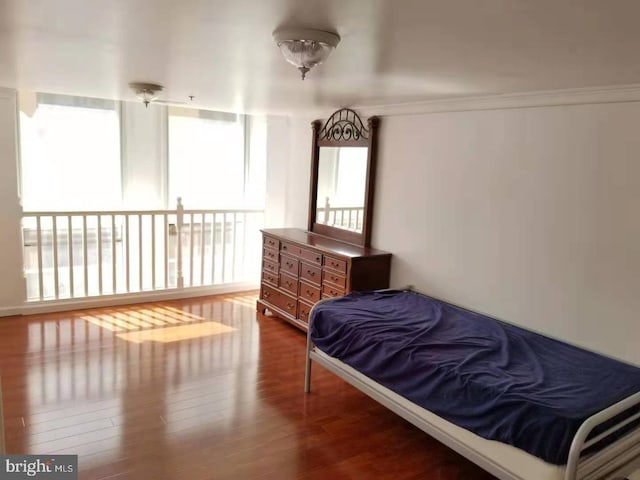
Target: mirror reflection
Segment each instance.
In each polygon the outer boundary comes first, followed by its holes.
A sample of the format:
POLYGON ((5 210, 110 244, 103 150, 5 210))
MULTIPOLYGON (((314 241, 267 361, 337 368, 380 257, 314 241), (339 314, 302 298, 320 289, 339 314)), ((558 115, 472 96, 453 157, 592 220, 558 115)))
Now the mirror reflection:
POLYGON ((367 158, 367 147, 319 147, 316 222, 325 225, 361 233, 363 229, 367 158))

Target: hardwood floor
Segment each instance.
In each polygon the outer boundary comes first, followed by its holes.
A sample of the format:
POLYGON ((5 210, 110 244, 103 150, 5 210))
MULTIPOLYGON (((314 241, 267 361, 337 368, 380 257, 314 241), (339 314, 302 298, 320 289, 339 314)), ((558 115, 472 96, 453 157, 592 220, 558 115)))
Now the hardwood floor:
POLYGON ((255 313, 256 294, 250 293, 159 303, 0 319, 0 371, 2 378, 7 453, 79 454, 80 479, 217 479, 383 479, 486 480, 494 478, 320 367, 315 365, 311 395, 303 394, 305 335, 282 321, 255 313))

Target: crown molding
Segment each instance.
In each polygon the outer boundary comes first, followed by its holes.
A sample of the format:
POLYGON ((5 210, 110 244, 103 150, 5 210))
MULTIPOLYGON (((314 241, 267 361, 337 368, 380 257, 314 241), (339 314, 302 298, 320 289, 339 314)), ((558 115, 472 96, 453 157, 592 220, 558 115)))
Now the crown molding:
POLYGON ((442 99, 429 101, 392 104, 382 104, 374 106, 366 105, 357 105, 353 107, 364 116, 377 115, 388 116, 473 111, 562 106, 589 104, 636 102, 640 101, 640 84, 627 85, 539 91, 520 93, 442 99))

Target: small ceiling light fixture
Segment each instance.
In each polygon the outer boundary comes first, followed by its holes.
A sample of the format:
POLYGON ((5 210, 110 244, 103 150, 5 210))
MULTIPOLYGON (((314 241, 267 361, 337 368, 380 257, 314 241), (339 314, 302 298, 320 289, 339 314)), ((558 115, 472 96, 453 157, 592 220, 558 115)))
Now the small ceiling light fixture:
POLYGON ((158 98, 158 93, 163 90, 163 86, 157 84, 140 82, 133 82, 128 85, 135 93, 138 99, 142 101, 146 108, 152 102, 158 98))
POLYGON ((322 63, 336 47, 340 41, 340 37, 335 33, 311 29, 289 28, 277 29, 272 35, 286 61, 296 66, 301 73, 302 80, 304 80, 307 72, 316 65, 322 63))

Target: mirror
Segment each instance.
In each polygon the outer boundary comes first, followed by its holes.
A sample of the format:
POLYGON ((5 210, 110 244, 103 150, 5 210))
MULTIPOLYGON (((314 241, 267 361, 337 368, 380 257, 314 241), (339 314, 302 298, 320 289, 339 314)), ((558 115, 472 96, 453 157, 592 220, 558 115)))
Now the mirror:
POLYGON ((379 119, 371 117, 366 128, 357 113, 349 109, 341 109, 334 113, 322 126, 320 120, 312 123, 313 134, 309 221, 309 230, 314 233, 362 246, 369 246, 370 242, 376 150, 376 130, 379 119))
POLYGON ((320 147, 318 172, 316 210, 316 222, 321 224, 356 232, 362 233, 363 229, 367 160, 367 147, 320 147))

